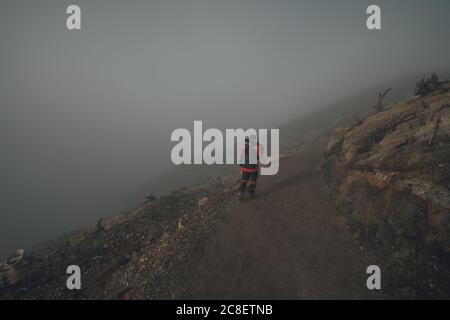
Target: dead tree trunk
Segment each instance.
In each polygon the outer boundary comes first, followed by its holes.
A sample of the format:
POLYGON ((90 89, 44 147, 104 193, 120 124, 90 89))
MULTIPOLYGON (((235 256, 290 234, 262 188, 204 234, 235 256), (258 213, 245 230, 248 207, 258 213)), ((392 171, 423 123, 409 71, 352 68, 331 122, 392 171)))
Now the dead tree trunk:
POLYGON ((378 94, 378 102, 375 108, 378 111, 382 111, 383 109, 384 108, 382 103, 385 97, 392 89, 391 87, 382 93, 380 91, 378 94))

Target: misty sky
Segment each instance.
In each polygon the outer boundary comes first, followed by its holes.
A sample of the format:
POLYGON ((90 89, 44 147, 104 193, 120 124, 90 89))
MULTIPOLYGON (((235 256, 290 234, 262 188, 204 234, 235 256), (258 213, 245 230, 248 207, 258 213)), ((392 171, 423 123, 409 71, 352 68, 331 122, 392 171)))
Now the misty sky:
POLYGON ((2 0, 0 6, 0 244, 0 258, 10 251, 95 222, 99 217, 117 213, 137 203, 144 196, 140 192, 151 180, 170 166, 170 132, 179 127, 192 128, 193 120, 203 120, 205 127, 275 127, 294 116, 352 94, 378 83, 417 72, 448 70, 450 52, 449 29, 450 1, 416 1, 410 0, 368 1, 202 0, 153 0, 38 1, 2 0), (379 4, 382 9, 382 31, 367 31, 365 10, 369 4, 379 4), (82 11, 82 31, 66 30, 66 7, 71 4, 79 4, 82 11))

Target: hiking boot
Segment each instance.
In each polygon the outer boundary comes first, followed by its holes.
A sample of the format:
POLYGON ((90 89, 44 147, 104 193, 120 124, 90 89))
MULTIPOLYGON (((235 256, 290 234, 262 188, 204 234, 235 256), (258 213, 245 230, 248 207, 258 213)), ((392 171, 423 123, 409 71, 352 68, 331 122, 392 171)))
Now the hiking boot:
POLYGON ((244 200, 244 193, 240 192, 238 194, 238 200, 244 200))

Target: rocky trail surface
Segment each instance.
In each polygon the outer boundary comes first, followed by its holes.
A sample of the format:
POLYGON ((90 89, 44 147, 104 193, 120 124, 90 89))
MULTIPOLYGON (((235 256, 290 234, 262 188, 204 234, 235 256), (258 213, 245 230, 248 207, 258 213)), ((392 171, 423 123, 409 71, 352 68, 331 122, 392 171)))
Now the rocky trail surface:
POLYGON ((317 155, 301 155, 290 157, 281 162, 280 172, 277 176, 261 177, 257 198, 244 201, 232 201, 226 206, 220 223, 210 235, 203 251, 199 252, 189 268, 190 272, 181 294, 182 298, 273 299, 336 299, 341 298, 356 299, 376 297, 366 287, 366 269, 368 265, 364 258, 360 247, 350 235, 327 193, 325 180, 316 168, 318 160, 317 155))

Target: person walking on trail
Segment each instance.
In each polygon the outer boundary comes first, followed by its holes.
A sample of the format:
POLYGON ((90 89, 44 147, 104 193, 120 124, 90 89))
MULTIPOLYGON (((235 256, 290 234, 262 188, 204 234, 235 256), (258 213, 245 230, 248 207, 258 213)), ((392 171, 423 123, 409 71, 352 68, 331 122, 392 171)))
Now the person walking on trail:
POLYGON ((250 198, 253 198, 255 195, 256 186, 257 182, 260 163, 259 164, 261 153, 261 148, 256 138, 252 136, 251 138, 245 137, 245 146, 241 149, 240 160, 240 166, 241 178, 238 196, 240 200, 244 199, 246 188, 250 198))

